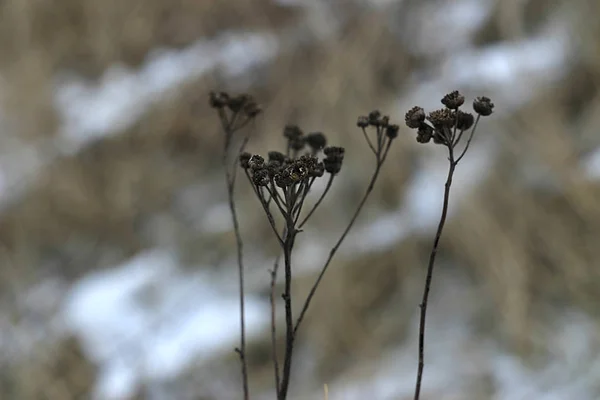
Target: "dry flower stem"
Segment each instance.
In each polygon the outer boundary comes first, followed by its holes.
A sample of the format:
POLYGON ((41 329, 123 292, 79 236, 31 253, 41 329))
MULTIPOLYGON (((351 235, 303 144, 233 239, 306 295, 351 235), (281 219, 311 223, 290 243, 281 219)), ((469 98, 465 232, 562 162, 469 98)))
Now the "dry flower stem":
POLYGON ((414 400, 418 400, 420 397, 422 379, 424 364, 424 353, 425 327, 428 299, 432 281, 433 271, 439 243, 443 230, 447 216, 449 201, 450 190, 454 173, 457 163, 454 157, 453 149, 450 145, 449 150, 449 160, 450 164, 447 179, 445 185, 442 213, 438 226, 429 260, 425 285, 422 301, 420 305, 419 346, 419 358, 417 378, 414 400))
POLYGON ((384 150, 380 147, 376 153, 377 159, 376 167, 366 191, 351 220, 333 248, 331 250, 327 259, 309 293, 307 297, 294 327, 294 335, 295 335, 307 311, 319 285, 331 262, 336 253, 352 227, 365 204, 369 196, 372 191, 388 152, 392 141, 389 140, 384 150))
MULTIPOLYGON (((243 254, 243 242, 241 235, 234 196, 235 192, 235 171, 233 174, 228 164, 228 154, 232 136, 234 132, 233 125, 237 117, 237 112, 228 124, 224 113, 220 113, 221 120, 226 136, 222 159, 223 167, 225 171, 228 197, 228 203, 232 218, 236 240, 237 250, 238 272, 240 311, 240 347, 235 349, 240 358, 242 373, 244 400, 249 400, 248 369, 247 370, 246 351, 245 318, 245 292, 243 254)), ((242 147, 247 143, 247 138, 245 138, 242 147)), ((234 161, 234 172, 236 163, 234 161)))

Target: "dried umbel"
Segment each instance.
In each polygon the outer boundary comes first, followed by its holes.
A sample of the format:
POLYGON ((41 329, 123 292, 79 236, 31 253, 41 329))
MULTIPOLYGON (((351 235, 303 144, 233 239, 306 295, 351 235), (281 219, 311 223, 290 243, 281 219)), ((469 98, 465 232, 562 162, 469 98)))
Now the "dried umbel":
MULTIPOLYGON (((398 135, 399 126, 390 122, 390 118, 377 110, 358 118, 357 125, 361 129, 376 160, 371 180, 350 221, 332 249, 306 299, 302 304, 296 320, 292 320, 292 303, 291 284, 293 273, 291 262, 296 237, 330 191, 334 180, 344 170, 345 148, 338 146, 328 146, 327 137, 321 132, 304 133, 299 126, 289 124, 282 130, 285 143, 283 151, 274 150, 267 152, 267 157, 243 151, 248 137, 243 140, 236 159, 260 203, 282 251, 285 270, 285 288, 282 297, 285 304, 286 340, 281 375, 276 350, 275 298, 274 294, 278 262, 271 271, 272 343, 275 384, 278 400, 285 400, 290 382, 293 349, 296 335, 322 278, 336 253, 356 220, 373 189, 381 168, 388 154, 391 144, 398 135), (309 209, 306 201, 317 180, 325 177, 328 182, 315 203, 309 209)), ((226 137, 225 150, 229 149, 233 133, 259 114, 261 109, 250 95, 231 96, 222 92, 210 94, 209 103, 219 114, 226 137)), ((249 398, 245 352, 243 308, 243 268, 241 258, 242 243, 238 241, 238 265, 240 273, 241 327, 241 344, 237 351, 241 358, 245 400, 249 398)), ((233 201, 233 187, 236 175, 228 172, 228 190, 236 235, 239 240, 240 233, 233 201)))
POLYGON ((263 187, 269 183, 269 177, 268 172, 264 170, 264 159, 253 157, 244 151, 245 146, 249 139, 248 131, 245 135, 239 135, 244 127, 261 113, 261 108, 249 94, 231 95, 225 92, 210 92, 209 97, 209 106, 217 111, 224 135, 224 142, 222 160, 223 167, 225 174, 229 207, 231 214, 236 238, 238 267, 240 306, 240 345, 236 350, 241 360, 244 400, 250 400, 245 341, 244 271, 243 254, 243 247, 235 203, 234 192, 236 178, 237 162, 246 171, 253 170, 253 183, 258 187, 263 187), (238 152, 234 154, 231 150, 235 140, 242 142, 238 152))
POLYGON ((443 209, 429 260, 422 301, 420 305, 419 342, 419 359, 414 400, 419 400, 424 366, 424 349, 425 327, 428 299, 438 247, 447 215, 449 200, 450 190, 454 172, 458 164, 465 155, 468 149, 477 127, 480 117, 492 115, 494 105, 488 97, 477 97, 473 103, 473 109, 478 114, 476 119, 472 114, 459 109, 465 102, 465 97, 456 90, 442 97, 441 103, 446 107, 430 112, 427 116, 422 108, 416 106, 405 113, 405 122, 408 127, 417 131, 416 140, 420 143, 428 143, 433 139, 433 143, 444 145, 448 151, 449 170, 444 192, 443 209), (457 156, 455 152, 465 132, 469 131, 468 140, 461 152, 457 156))
POLYGON ((405 123, 408 127, 417 131, 416 141, 420 143, 429 143, 432 138, 434 143, 443 145, 453 149, 459 144, 465 132, 471 130, 467 143, 463 152, 456 160, 460 160, 466 151, 474 135, 478 121, 483 116, 488 116, 492 114, 494 105, 488 97, 477 97, 473 103, 473 108, 477 115, 477 119, 471 113, 463 111, 459 109, 464 103, 465 97, 457 91, 452 91, 444 96, 440 101, 445 107, 431 112, 426 115, 423 108, 416 106, 405 113, 405 123))

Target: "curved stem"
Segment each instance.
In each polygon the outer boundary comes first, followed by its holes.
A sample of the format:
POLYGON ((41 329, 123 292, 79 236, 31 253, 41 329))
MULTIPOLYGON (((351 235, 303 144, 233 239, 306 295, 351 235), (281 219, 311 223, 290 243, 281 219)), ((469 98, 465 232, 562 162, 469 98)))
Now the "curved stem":
POLYGON ((303 226, 312 215, 319 206, 328 192, 332 185, 333 180, 335 176, 336 175, 330 174, 330 178, 329 179, 326 187, 321 195, 317 201, 311 209, 307 215, 298 226, 298 229, 301 229, 303 226))
POLYGON ((380 153, 378 153, 377 164, 368 186, 363 197, 360 202, 352 218, 344 231, 333 248, 332 248, 326 261, 321 270, 306 299, 298 318, 294 327, 294 334, 296 333, 307 311, 319 285, 333 258, 352 227, 365 204, 369 196, 373 189, 383 163, 383 160, 380 153))

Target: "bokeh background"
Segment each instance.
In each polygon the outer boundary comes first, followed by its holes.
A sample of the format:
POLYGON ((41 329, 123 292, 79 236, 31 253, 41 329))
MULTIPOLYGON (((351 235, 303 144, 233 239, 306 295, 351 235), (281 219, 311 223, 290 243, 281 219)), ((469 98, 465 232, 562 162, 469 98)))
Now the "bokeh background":
MULTIPOLYGON (((239 343, 235 248, 220 160, 223 135, 206 99, 210 89, 252 93, 266 110, 251 128, 250 150, 263 153, 282 144, 281 130, 287 122, 327 134, 331 143, 347 147, 345 166, 330 196, 297 242, 294 291, 301 300, 367 186, 372 159, 355 124, 356 117, 377 108, 399 122, 413 104, 436 109, 443 94, 457 88, 468 97, 487 95, 497 104, 493 116, 483 120, 473 146, 458 169, 451 200, 451 212, 440 250, 429 311, 423 400, 600 399, 600 22, 600 3, 593 0, 126 0, 3 0, 0 5, 0 398, 10 400, 57 399, 240 399, 239 364, 233 349, 239 343)), ((292 399, 323 399, 323 384, 328 384, 330 399, 411 399, 416 371, 418 311, 428 253, 440 211, 447 161, 442 147, 419 145, 404 125, 366 209, 326 275, 298 338, 291 390, 292 399)), ((246 250, 249 358, 252 399, 274 399, 269 348, 269 274, 278 248, 247 182, 241 181, 237 195, 246 250)))

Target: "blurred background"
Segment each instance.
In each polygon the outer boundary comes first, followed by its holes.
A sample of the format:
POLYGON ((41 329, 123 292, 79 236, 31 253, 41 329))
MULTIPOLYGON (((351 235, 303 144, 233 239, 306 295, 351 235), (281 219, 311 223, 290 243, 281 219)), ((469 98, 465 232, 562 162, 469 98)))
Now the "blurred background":
MULTIPOLYGON (((207 100, 209 90, 251 93, 265 109, 251 129, 250 151, 263 153, 283 145, 282 128, 287 122, 327 134, 330 143, 346 146, 345 166, 330 195, 297 242, 294 293, 303 300, 328 253, 358 203, 371 175, 372 158, 355 123, 357 116, 378 108, 402 126, 372 197, 327 274, 298 336, 290 399, 323 399, 323 384, 329 385, 329 399, 412 399, 417 360, 418 309, 428 255, 440 212, 447 162, 443 147, 419 145, 403 121, 405 111, 415 105, 434 110, 444 94, 456 88, 466 95, 468 108, 474 96, 489 95, 496 105, 495 113, 481 123, 472 148, 459 166, 452 191, 450 216, 441 244, 429 308, 423 400, 600 399, 600 91, 600 3, 593 0, 150 0, 5 0, 0 3, 0 398, 9 400, 58 399, 240 399, 239 363, 233 348, 238 345, 238 308, 235 246, 220 159, 223 136, 207 100)), ((252 399, 274 399, 269 340, 269 275, 278 247, 247 183, 240 180, 238 198, 247 269, 247 316, 252 399)))

